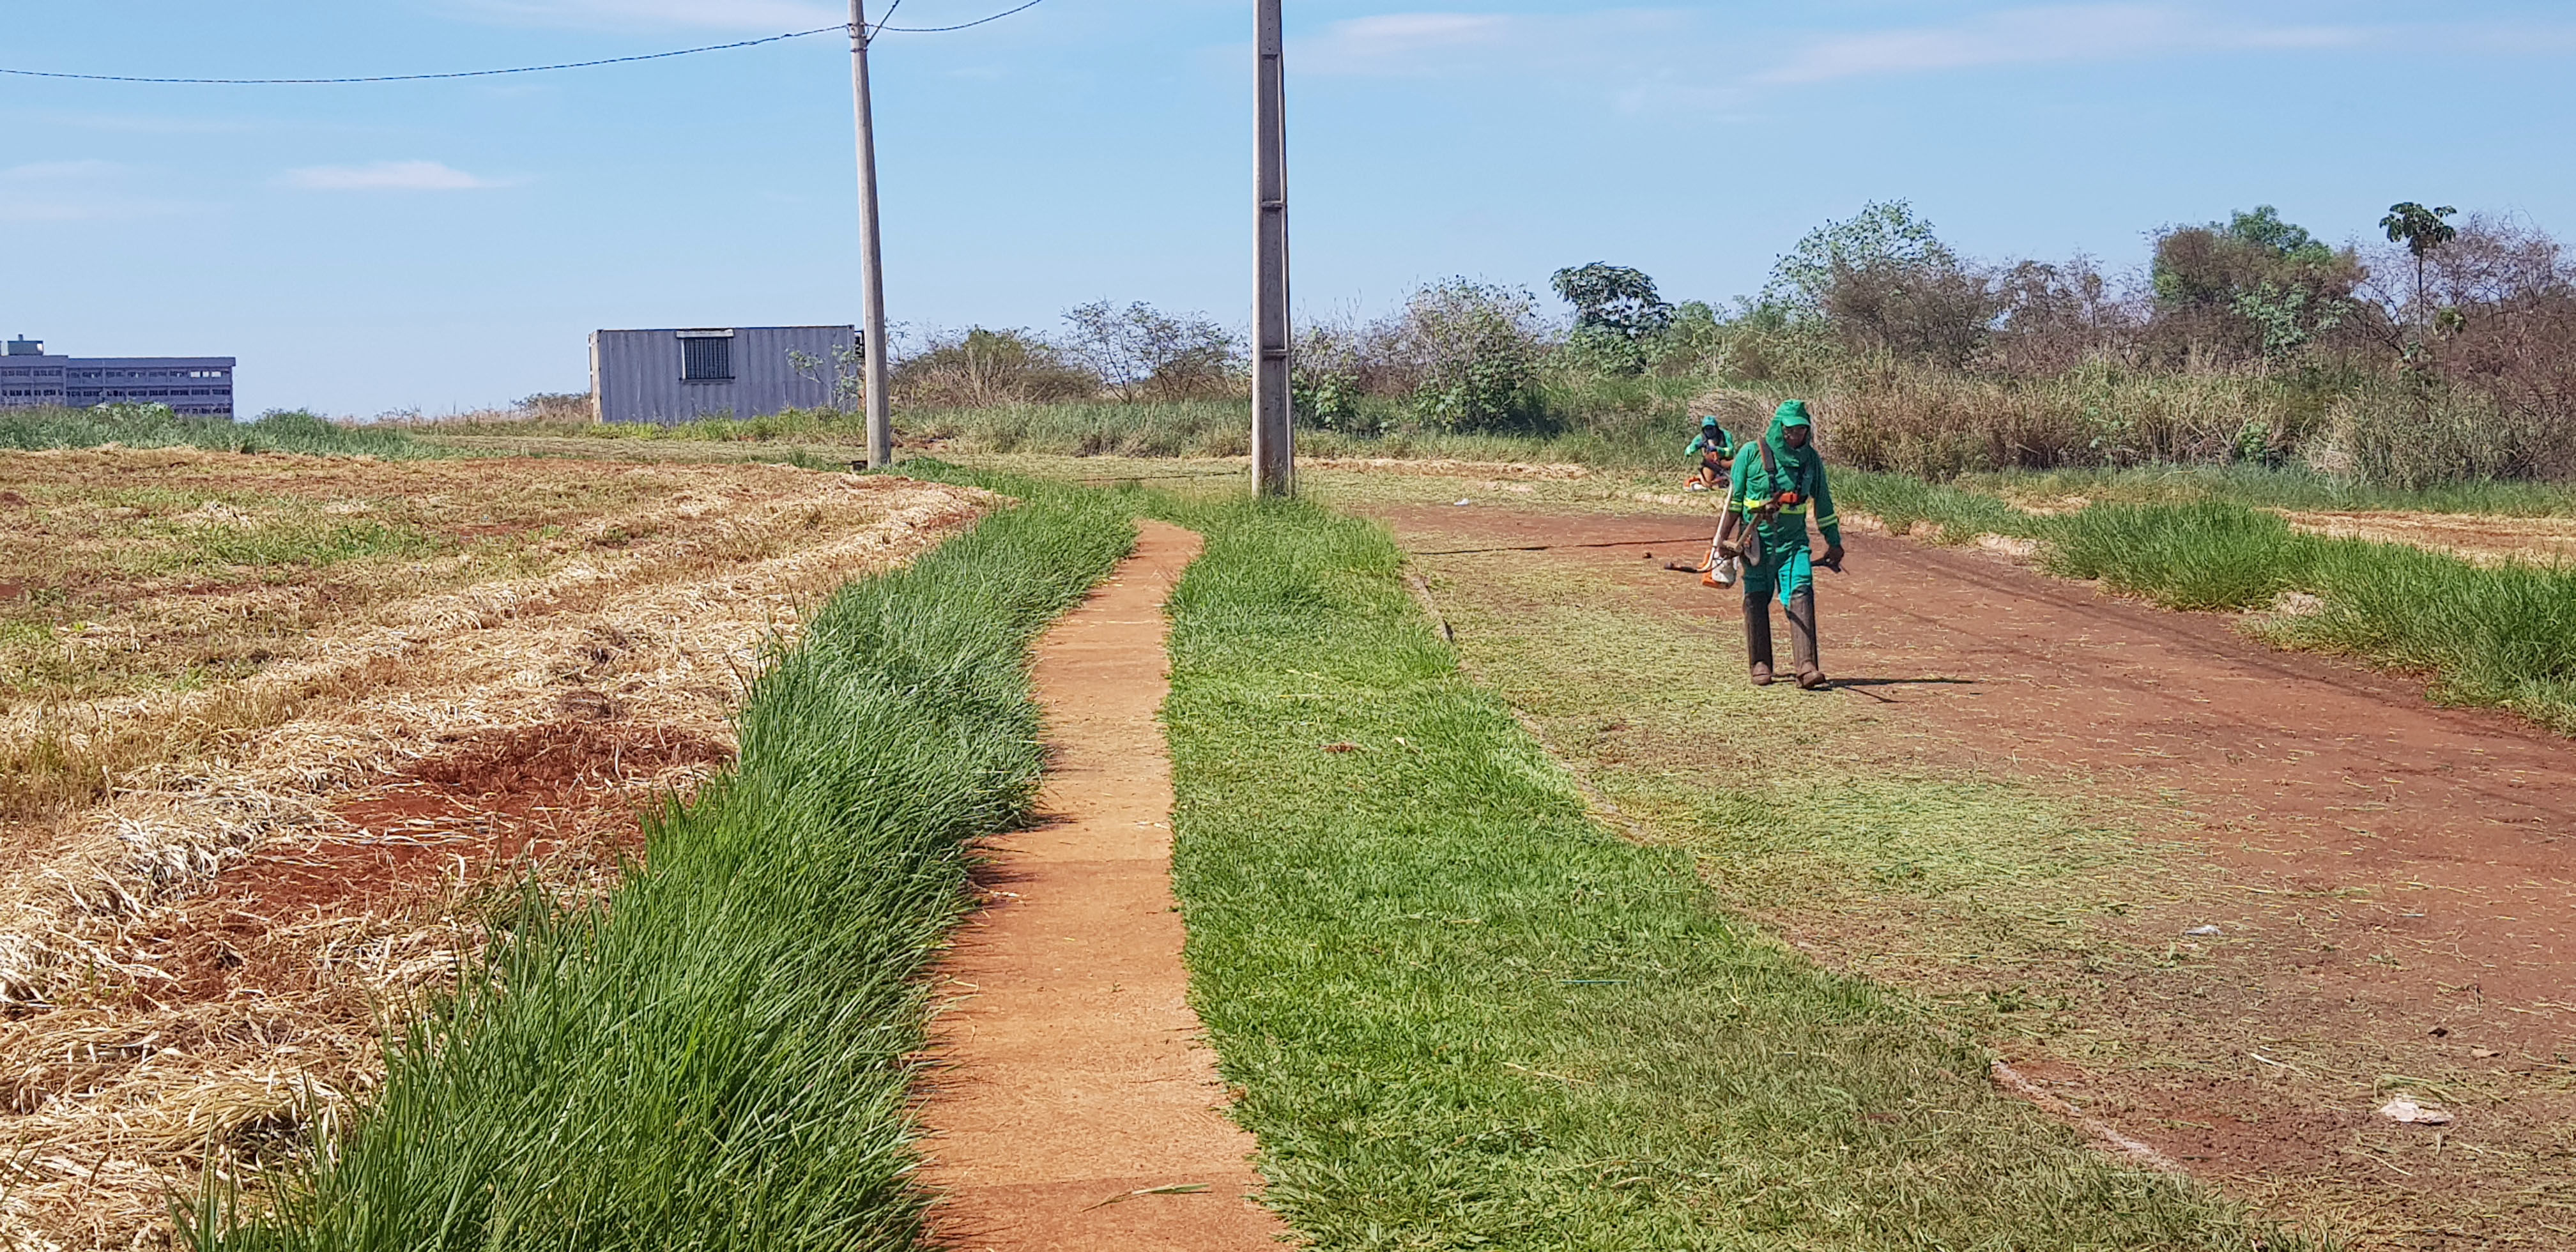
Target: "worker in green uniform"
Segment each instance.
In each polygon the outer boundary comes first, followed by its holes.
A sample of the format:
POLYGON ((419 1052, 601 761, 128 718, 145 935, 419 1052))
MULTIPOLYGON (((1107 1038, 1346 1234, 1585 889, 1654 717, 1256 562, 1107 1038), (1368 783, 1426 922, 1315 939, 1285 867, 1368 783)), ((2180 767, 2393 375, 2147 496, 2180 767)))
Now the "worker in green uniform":
POLYGON ((1719 544, 1721 551, 1740 557, 1750 678, 1756 686, 1774 681, 1770 601, 1776 594, 1789 622, 1796 680, 1801 688, 1811 690, 1828 685, 1819 661, 1812 567, 1817 562, 1839 571, 1844 555, 1837 517, 1821 458, 1811 446, 1812 430, 1806 403, 1793 399, 1779 405, 1766 434, 1742 448, 1734 458, 1719 544), (1821 558, 1811 558, 1808 522, 1811 514, 1827 545, 1821 558))
POLYGON ((1699 431, 1686 448, 1684 455, 1698 457, 1698 464, 1685 489, 1692 491, 1716 490, 1724 486, 1724 479, 1730 468, 1732 455, 1736 450, 1731 436, 1721 426, 1718 418, 1713 415, 1702 417, 1699 431))

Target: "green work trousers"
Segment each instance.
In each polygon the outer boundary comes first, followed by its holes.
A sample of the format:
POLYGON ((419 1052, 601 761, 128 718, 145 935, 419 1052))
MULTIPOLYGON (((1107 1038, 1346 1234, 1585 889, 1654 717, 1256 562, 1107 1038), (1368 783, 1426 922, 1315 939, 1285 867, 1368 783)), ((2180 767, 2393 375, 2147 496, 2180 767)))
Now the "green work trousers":
POLYGON ((1812 589, 1812 566, 1807 536, 1801 533, 1794 543, 1785 541, 1775 542, 1769 534, 1763 535, 1763 560, 1760 564, 1746 563, 1742 571, 1742 592, 1749 602, 1758 602, 1775 594, 1785 606, 1795 594, 1812 589))

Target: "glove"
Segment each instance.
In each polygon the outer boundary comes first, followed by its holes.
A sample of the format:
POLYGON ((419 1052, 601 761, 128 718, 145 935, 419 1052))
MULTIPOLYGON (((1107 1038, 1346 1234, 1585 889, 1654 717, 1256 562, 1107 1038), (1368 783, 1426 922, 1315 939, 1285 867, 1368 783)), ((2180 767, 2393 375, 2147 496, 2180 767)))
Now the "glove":
POLYGON ((1839 544, 1828 544, 1822 557, 1820 563, 1839 572, 1842 570, 1842 563, 1845 553, 1844 548, 1839 544))

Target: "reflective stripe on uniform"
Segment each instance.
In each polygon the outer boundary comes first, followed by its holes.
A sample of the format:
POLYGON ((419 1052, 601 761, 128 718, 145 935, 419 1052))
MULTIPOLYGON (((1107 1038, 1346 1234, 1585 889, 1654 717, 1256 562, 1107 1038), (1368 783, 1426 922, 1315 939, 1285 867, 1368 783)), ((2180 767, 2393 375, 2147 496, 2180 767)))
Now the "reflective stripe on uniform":
POLYGON ((1815 523, 1820 527, 1835 527, 1838 522, 1838 514, 1821 517, 1815 523))

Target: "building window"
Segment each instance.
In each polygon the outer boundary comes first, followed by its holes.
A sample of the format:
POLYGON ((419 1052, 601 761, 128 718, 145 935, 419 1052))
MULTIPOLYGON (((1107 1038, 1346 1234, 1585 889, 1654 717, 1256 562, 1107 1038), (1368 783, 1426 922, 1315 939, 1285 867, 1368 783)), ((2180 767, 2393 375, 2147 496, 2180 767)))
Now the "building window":
POLYGON ((731 362, 731 339, 726 337, 692 337, 680 339, 683 357, 682 366, 682 381, 717 381, 730 380, 734 377, 731 362))

